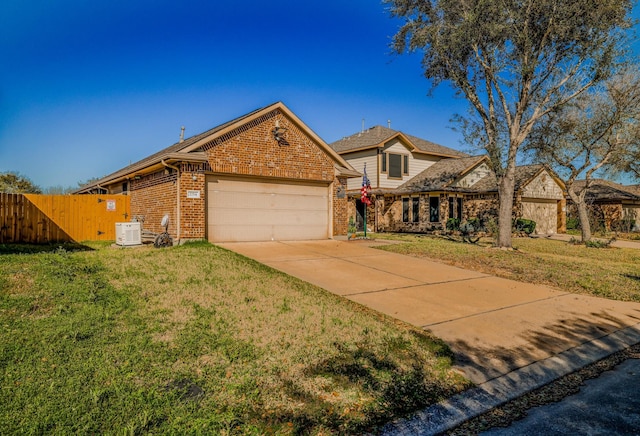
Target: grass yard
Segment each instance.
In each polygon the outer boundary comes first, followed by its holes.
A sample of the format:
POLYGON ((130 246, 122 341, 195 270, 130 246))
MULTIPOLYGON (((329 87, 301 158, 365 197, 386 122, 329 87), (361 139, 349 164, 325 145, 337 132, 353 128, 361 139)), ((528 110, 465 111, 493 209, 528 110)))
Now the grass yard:
POLYGON ((640 250, 624 248, 589 248, 583 245, 573 245, 566 242, 539 238, 513 238, 514 251, 507 251, 494 248, 490 240, 484 240, 477 244, 466 244, 432 236, 405 234, 376 234, 375 238, 396 239, 404 243, 381 247, 386 250, 418 257, 427 257, 447 264, 524 282, 543 284, 566 291, 619 300, 640 302, 640 250))
MULTIPOLYGON (((467 382, 451 370, 451 353, 445 345, 424 332, 385 318, 311 285, 204 242, 159 250, 151 248, 123 249, 96 243, 84 250, 68 246, 48 251, 18 246, 0 246, 0 433, 5 434, 168 434, 357 434, 443 399, 467 387, 467 382)), ((417 239, 399 250, 438 256, 426 242, 417 239)), ((459 246, 463 249, 494 253, 483 248, 459 246)))

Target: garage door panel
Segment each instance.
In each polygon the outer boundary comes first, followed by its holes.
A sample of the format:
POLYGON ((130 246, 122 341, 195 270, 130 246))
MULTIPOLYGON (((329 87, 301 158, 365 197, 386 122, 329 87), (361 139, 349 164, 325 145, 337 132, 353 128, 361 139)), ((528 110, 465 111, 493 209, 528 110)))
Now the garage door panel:
POLYGON ((213 192, 210 197, 211 201, 215 203, 217 208, 250 209, 258 209, 271 208, 295 210, 303 209, 320 211, 328 209, 322 205, 329 200, 327 195, 309 195, 299 196, 287 194, 260 193, 240 191, 230 192, 219 192, 213 192))
POLYGON ((557 207, 557 201, 522 201, 522 217, 536 222, 536 234, 549 234, 556 233, 558 228, 557 207))
POLYGON ((271 226, 276 225, 281 225, 281 223, 287 223, 287 225, 319 225, 326 226, 326 219, 323 211, 312 211, 276 210, 260 211, 260 213, 252 213, 246 210, 240 209, 221 209, 214 214, 215 222, 211 222, 210 225, 218 226, 227 225, 267 225, 271 226))
POLYGON ((328 186, 279 183, 259 181, 217 178, 209 180, 207 184, 207 221, 208 239, 213 242, 230 241, 293 240, 308 239, 325 239, 329 237, 329 210, 330 199, 328 186))
MULTIPOLYGON (((250 192, 266 194, 265 193, 274 193, 274 187, 282 186, 286 186, 286 193, 296 195, 309 195, 309 185, 301 184, 282 184, 267 182, 261 182, 245 181, 226 179, 215 179, 208 184, 212 191, 218 190, 222 192, 234 192, 243 193, 250 192)), ((312 188, 319 188, 319 186, 312 186, 312 188)))

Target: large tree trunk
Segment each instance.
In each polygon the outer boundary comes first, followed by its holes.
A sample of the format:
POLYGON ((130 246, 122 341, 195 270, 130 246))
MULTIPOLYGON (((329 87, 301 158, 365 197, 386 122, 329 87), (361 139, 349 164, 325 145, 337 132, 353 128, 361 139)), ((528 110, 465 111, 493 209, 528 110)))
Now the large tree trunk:
POLYGON ((583 195, 576 194, 571 185, 567 190, 569 196, 573 202, 576 206, 578 213, 578 217, 581 229, 582 242, 586 242, 590 241, 592 236, 590 227, 589 214, 586 202, 583 195))
POLYGON ((515 170, 514 166, 508 166, 504 175, 498 182, 499 207, 497 247, 502 248, 512 248, 512 223, 515 177, 515 170))

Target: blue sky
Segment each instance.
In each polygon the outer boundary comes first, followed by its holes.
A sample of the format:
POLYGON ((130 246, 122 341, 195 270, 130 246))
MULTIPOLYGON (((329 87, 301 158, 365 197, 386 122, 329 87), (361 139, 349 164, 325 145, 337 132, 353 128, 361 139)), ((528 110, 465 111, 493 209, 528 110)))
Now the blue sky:
POLYGON ((328 143, 359 131, 364 117, 367 127, 391 121, 393 128, 448 146, 464 150, 460 136, 449 127, 452 115, 466 111, 466 101, 454 98, 454 93, 446 86, 439 87, 432 97, 427 96, 428 83, 422 75, 419 55, 392 56, 388 45, 401 23, 391 18, 380 1, 362 0, 309 2, 285 0, 230 2, 215 1, 117 0, 88 2, 84 0, 4 0, 0 12, 0 171, 18 171, 43 188, 56 185, 71 186, 89 178, 104 176, 176 142, 183 124, 189 137, 256 109, 281 100, 328 143))

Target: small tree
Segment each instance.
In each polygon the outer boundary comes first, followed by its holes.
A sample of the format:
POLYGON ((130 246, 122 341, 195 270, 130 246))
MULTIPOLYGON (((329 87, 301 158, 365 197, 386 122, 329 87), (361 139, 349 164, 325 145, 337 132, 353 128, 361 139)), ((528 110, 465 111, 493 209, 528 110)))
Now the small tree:
POLYGON ((578 214, 583 242, 589 242, 592 235, 586 196, 591 186, 594 174, 624 160, 622 157, 638 149, 640 142, 640 76, 632 67, 625 72, 617 75, 600 86, 594 87, 557 111, 549 115, 543 123, 538 124, 532 133, 526 148, 534 153, 535 159, 551 165, 564 180, 569 197, 576 206, 578 214), (577 178, 584 178, 584 184, 576 184, 577 178))
POLYGON ((37 194, 41 193, 41 189, 31 181, 28 177, 21 175, 17 172, 7 172, 3 173, 0 173, 0 192, 7 193, 33 193, 37 194))
POLYGON ((498 247, 511 247, 511 226, 515 179, 516 158, 533 127, 541 120, 608 76, 615 67, 625 29, 630 26, 629 14, 633 2, 625 0, 384 0, 390 7, 391 15, 404 19, 404 24, 394 38, 393 48, 397 53, 420 50, 424 53, 423 62, 424 73, 434 86, 446 81, 470 103, 470 116, 459 118, 463 123, 466 140, 486 150, 497 178, 500 203, 498 247))

